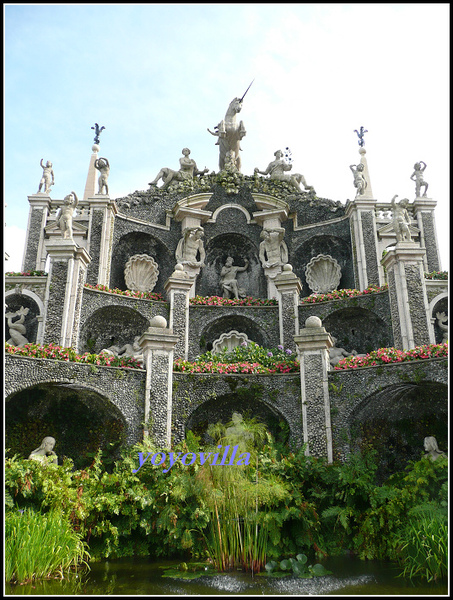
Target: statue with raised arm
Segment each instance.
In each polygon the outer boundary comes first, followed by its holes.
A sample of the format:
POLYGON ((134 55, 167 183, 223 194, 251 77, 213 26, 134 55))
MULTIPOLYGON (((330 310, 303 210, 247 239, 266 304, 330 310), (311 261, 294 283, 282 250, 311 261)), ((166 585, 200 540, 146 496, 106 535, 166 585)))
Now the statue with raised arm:
POLYGON ((314 189, 312 186, 308 186, 303 175, 298 173, 288 174, 286 172, 292 170, 292 164, 285 161, 283 157, 283 153, 281 150, 277 150, 274 154, 275 158, 267 167, 265 171, 261 171, 257 168, 254 169, 254 174, 258 173, 262 175, 269 175, 271 179, 288 182, 297 192, 302 192, 300 185, 301 183, 306 190, 312 191, 314 194, 314 189))
POLYGON ((397 242, 412 242, 409 224, 410 226, 410 217, 407 208, 409 201, 408 199, 403 199, 397 203, 396 199, 398 195, 396 195, 391 199, 392 215, 392 225, 396 236, 397 242))
POLYGON ((236 276, 238 272, 244 272, 248 267, 249 263, 248 259, 244 259, 245 267, 233 266, 234 259, 232 257, 228 257, 223 268, 222 267, 221 274, 220 283, 222 287, 224 298, 236 298, 245 297, 246 293, 243 288, 239 288, 236 276))
POLYGON ((177 263, 191 267, 204 267, 205 253, 203 242, 204 230, 200 227, 184 228, 183 236, 179 242, 175 254, 177 263))
POLYGON ((260 243, 259 252, 259 257, 263 268, 270 268, 287 264, 288 260, 288 250, 286 244, 283 239, 285 234, 285 229, 280 227, 281 228, 263 229, 260 236, 263 241, 260 243))
POLYGON ((73 219, 74 210, 78 204, 78 200, 77 196, 75 192, 72 192, 66 196, 65 196, 63 205, 59 209, 56 216, 56 221, 59 228, 61 230, 63 239, 72 239, 73 233, 72 225, 73 219))
POLYGON ((44 189, 43 193, 47 195, 50 191, 50 187, 54 184, 54 173, 52 167, 52 163, 48 160, 44 166, 42 158, 40 164, 43 170, 43 174, 39 184, 38 193, 40 193, 44 185, 44 189))
POLYGON ((58 458, 56 454, 53 450, 56 442, 54 437, 49 436, 44 438, 40 446, 36 449, 32 451, 28 458, 30 460, 35 460, 45 464, 58 464, 58 458))
POLYGON ((25 308, 21 305, 20 309, 15 312, 7 312, 5 315, 8 321, 8 324, 10 339, 7 340, 7 343, 17 347, 23 346, 29 342, 25 336, 26 332, 26 328, 24 325, 25 317, 29 311, 29 307, 25 308), (12 320, 16 317, 19 317, 19 319, 15 321, 12 320))
POLYGON ((160 189, 164 190, 173 182, 180 182, 193 179, 194 176, 203 175, 209 171, 206 167, 203 171, 199 171, 195 161, 189 157, 190 153, 190 149, 184 147, 182 151, 183 157, 179 158, 180 168, 178 171, 168 168, 162 168, 153 181, 148 184, 154 187, 161 178, 163 180, 163 184, 160 189))
POLYGON ((244 98, 253 82, 253 80, 242 97, 243 98, 235 98, 231 101, 224 118, 218 125, 214 127, 214 132, 208 128, 207 131, 218 138, 216 145, 219 145, 219 167, 221 171, 226 169, 227 152, 233 152, 234 156, 229 158, 230 162, 234 162, 238 172, 241 171, 240 142, 246 134, 246 130, 242 121, 238 123, 236 117, 242 108, 244 98))
POLYGON ((364 168, 364 164, 360 163, 357 165, 350 165, 350 168, 353 174, 354 178, 354 186, 357 190, 356 197, 364 194, 367 186, 367 182, 363 174, 364 168))
POLYGON ((415 181, 416 189, 416 198, 421 197, 421 189, 423 186, 424 190, 423 197, 427 197, 428 183, 424 181, 424 171, 427 165, 422 161, 415 163, 414 167, 414 171, 410 178, 411 180, 415 181))
POLYGON ((109 160, 101 157, 96 159, 94 165, 96 169, 100 171, 100 175, 98 181, 98 195, 104 195, 102 194, 108 195, 108 178, 110 170, 109 160))

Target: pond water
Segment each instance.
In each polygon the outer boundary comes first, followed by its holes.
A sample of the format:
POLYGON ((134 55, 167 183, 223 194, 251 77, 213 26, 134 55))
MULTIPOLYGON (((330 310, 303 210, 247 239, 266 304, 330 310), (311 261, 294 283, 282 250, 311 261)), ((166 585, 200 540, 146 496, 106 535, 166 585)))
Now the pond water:
POLYGON ((4 592, 8 595, 199 595, 374 595, 380 596, 391 595, 410 595, 415 596, 438 595, 448 596, 447 585, 419 583, 414 586, 410 582, 396 577, 398 572, 394 564, 377 561, 364 561, 349 557, 332 557, 321 563, 334 574, 310 579, 304 579, 292 577, 279 578, 253 577, 249 574, 238 572, 208 576, 193 580, 163 577, 164 566, 178 565, 180 561, 153 561, 145 558, 109 560, 91 564, 91 570, 74 574, 63 580, 47 580, 24 585, 7 586, 4 592))

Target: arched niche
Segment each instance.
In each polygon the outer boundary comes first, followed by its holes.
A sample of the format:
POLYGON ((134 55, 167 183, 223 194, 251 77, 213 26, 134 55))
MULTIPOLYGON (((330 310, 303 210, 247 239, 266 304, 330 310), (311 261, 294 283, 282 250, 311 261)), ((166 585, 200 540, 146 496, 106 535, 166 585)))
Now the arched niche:
POLYGON ((328 255, 337 261, 341 269, 341 277, 338 289, 353 289, 355 286, 352 257, 352 253, 350 243, 341 238, 331 235, 315 235, 307 240, 299 246, 290 254, 290 262, 293 266, 293 272, 300 278, 302 285, 301 297, 309 296, 312 292, 306 281, 305 270, 311 259, 321 254, 328 255))
MULTIPOLYGON (((5 313, 14 313, 22 308, 29 309, 23 324, 26 330, 24 335, 29 343, 41 343, 42 339, 42 324, 44 307, 40 298, 31 291, 25 289, 20 293, 16 293, 12 290, 5 293, 5 313)), ((10 338, 8 320, 5 316, 5 342, 10 338)), ((13 324, 18 321, 19 317, 15 317, 11 319, 13 324)))
POLYGON ((125 441, 127 424, 120 410, 99 392, 85 386, 75 385, 65 382, 54 382, 35 385, 13 394, 5 401, 5 441, 11 455, 17 454, 23 458, 28 458, 31 452, 40 445, 44 437, 51 436, 56 439, 55 451, 61 465, 65 456, 73 459, 75 468, 85 468, 92 463, 94 455, 100 448, 103 452, 103 461, 107 463, 115 458, 120 447, 125 441))
POLYGON ((176 263, 176 259, 162 242, 148 233, 140 232, 132 232, 122 236, 113 249, 111 262, 110 287, 125 290, 127 289, 124 275, 124 271, 126 264, 131 257, 135 255, 145 254, 152 257, 158 265, 159 275, 157 282, 152 291, 164 294, 164 285, 166 281, 171 275, 174 269, 176 263))
POLYGON ((247 270, 236 275, 240 287, 244 288, 247 296, 260 297, 266 297, 266 282, 259 258, 258 246, 245 235, 238 233, 224 233, 213 237, 205 245, 206 257, 205 262, 206 266, 202 269, 197 286, 197 294, 204 296, 222 296, 223 292, 220 284, 221 272, 226 260, 230 255, 234 260, 234 265, 243 267, 247 258, 249 262, 247 270))
POLYGON ((444 293, 433 299, 430 304, 431 314, 431 318, 433 323, 435 338, 435 342, 438 344, 444 342, 444 335, 446 335, 448 340, 448 332, 440 326, 447 327, 449 323, 448 318, 448 294, 444 293), (440 322, 437 316, 438 314, 441 317, 440 322), (445 322, 444 318, 445 316, 447 319, 445 322))
POLYGON ((367 309, 359 307, 352 307, 339 310, 332 313, 323 320, 323 325, 328 332, 336 339, 336 346, 343 348, 349 352, 355 350, 360 354, 365 354, 371 351, 380 348, 393 346, 393 335, 390 320, 386 322, 375 313, 367 309))
POLYGON ((379 464, 378 477, 382 482, 391 474, 403 470, 409 461, 419 460, 424 453, 423 439, 428 436, 436 437, 440 450, 448 452, 448 388, 445 384, 429 381, 418 382, 406 382, 390 385, 367 396, 352 413, 349 422, 352 451, 372 447, 377 453, 379 464))
POLYGON ((135 337, 140 335, 149 327, 149 321, 142 315, 133 309, 119 305, 114 305, 98 309, 86 320, 81 328, 79 338, 79 353, 85 352, 98 353, 103 349, 113 345, 122 346, 127 343, 133 343, 135 337))
POLYGON ((265 331, 253 320, 242 315, 230 315, 218 318, 210 323, 204 328, 200 337, 204 344, 204 348, 200 348, 200 353, 213 349, 213 343, 220 338, 223 334, 227 334, 233 330, 246 335, 249 340, 254 342, 263 347, 269 347, 269 342, 265 331))

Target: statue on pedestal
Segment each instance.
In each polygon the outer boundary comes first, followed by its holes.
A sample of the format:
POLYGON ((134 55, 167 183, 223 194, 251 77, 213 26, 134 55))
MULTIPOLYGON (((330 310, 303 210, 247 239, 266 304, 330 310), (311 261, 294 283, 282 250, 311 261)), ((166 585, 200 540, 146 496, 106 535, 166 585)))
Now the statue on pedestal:
POLYGON ((416 189, 416 198, 421 197, 421 187, 425 187, 424 188, 423 198, 427 196, 428 183, 424 181, 424 171, 427 165, 422 160, 414 165, 414 171, 410 178, 411 180, 415 181, 416 189))
POLYGON ((236 278, 237 273, 245 271, 248 267, 249 263, 248 259, 244 259, 245 267, 233 266, 234 259, 232 257, 228 257, 223 268, 222 267, 221 274, 220 283, 222 287, 224 298, 236 298, 245 297, 246 293, 244 289, 239 287, 236 278))
POLYGON ((35 460, 44 463, 58 464, 58 458, 56 454, 53 450, 56 442, 54 438, 49 436, 44 438, 40 446, 36 449, 32 451, 28 458, 30 460, 35 460))
POLYGON ((408 213, 407 208, 409 201, 408 199, 403 199, 397 203, 395 199, 399 195, 395 195, 391 200, 392 214, 392 225, 396 236, 397 242, 411 242, 411 233, 409 228, 410 222, 410 217, 408 213))
POLYGON ((63 206, 59 208, 56 216, 56 220, 57 224, 61 231, 63 239, 72 239, 73 232, 72 225, 74 210, 78 204, 78 200, 77 196, 75 192, 72 192, 65 197, 63 206))
POLYGON ((161 178, 163 181, 162 190, 167 188, 172 182, 180 182, 188 180, 192 180, 194 176, 203 175, 209 171, 206 167, 203 171, 199 171, 195 161, 189 157, 190 153, 190 149, 184 147, 182 151, 183 157, 179 159, 180 165, 179 171, 176 171, 169 168, 162 168, 153 181, 148 184, 154 187, 161 178))
POLYGON ((241 139, 247 134, 242 120, 237 125, 236 116, 241 110, 244 98, 253 82, 253 80, 242 97, 243 98, 234 98, 230 104, 224 118, 215 128, 214 132, 207 128, 208 132, 219 138, 215 145, 219 145, 219 167, 221 171, 225 170, 227 153, 232 151, 234 155, 229 161, 233 160, 239 173, 241 169, 240 144, 241 139))
POLYGON ((288 262, 288 248, 283 240, 285 233, 285 228, 274 228, 272 229, 263 229, 260 236, 263 241, 260 243, 259 252, 259 257, 263 268, 270 268, 283 265, 288 262))
POLYGON ((354 186, 357 190, 356 197, 364 194, 367 186, 367 182, 363 174, 364 169, 364 165, 362 162, 357 165, 350 165, 350 168, 353 174, 354 178, 354 186))
POLYGON ((262 175, 269 175, 271 179, 288 182, 298 193, 302 191, 300 184, 302 184, 306 190, 312 191, 314 194, 314 189, 312 186, 308 186, 303 175, 298 173, 291 174, 291 175, 285 173, 292 169, 292 164, 285 161, 283 157, 283 153, 281 150, 277 150, 274 154, 275 160, 270 163, 269 164, 265 171, 261 171, 257 168, 254 169, 254 173, 258 173, 262 175))
POLYGON ((100 175, 98 181, 98 195, 104 195, 104 189, 107 196, 109 192, 108 189, 108 178, 110 170, 110 167, 108 159, 100 157, 100 158, 96 159, 94 165, 96 169, 100 171, 100 175))
POLYGON ((46 162, 46 165, 43 164, 43 159, 41 159, 40 164, 43 170, 42 178, 41 178, 39 186, 38 193, 41 193, 42 187, 44 186, 43 194, 47 194, 50 192, 50 188, 54 183, 54 173, 52 167, 52 163, 49 161, 46 162))
POLYGON ((201 227, 184 228, 183 236, 179 242, 175 254, 176 259, 179 264, 193 268, 199 268, 204 267, 205 253, 203 241, 204 231, 201 227))

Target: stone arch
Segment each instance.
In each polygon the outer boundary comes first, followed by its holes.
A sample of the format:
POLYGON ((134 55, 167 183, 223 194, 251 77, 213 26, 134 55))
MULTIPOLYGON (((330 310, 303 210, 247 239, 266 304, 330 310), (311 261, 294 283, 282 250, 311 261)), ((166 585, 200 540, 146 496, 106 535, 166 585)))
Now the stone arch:
POLYGON ((243 315, 231 314, 232 315, 223 316, 212 321, 203 329, 200 338, 204 342, 206 350, 212 350, 212 343, 216 340, 223 334, 227 334, 233 330, 246 334, 249 340, 255 342, 261 346, 270 347, 269 339, 264 329, 252 319, 243 315))
POLYGON ((110 283, 111 288, 127 289, 124 276, 124 271, 126 263, 133 255, 140 254, 146 254, 154 258, 158 266, 159 272, 159 276, 153 292, 164 293, 164 285, 166 281, 172 274, 176 261, 173 253, 156 237, 148 233, 137 231, 135 232, 130 232, 122 236, 115 245, 112 252, 110 283))
POLYGON ((290 255, 289 261, 293 266, 293 270, 300 279, 302 284, 301 297, 309 296, 312 292, 307 283, 305 275, 305 269, 311 259, 321 254, 329 255, 337 261, 341 268, 341 280, 338 289, 351 289, 355 287, 354 276, 352 262, 352 252, 350 242, 333 235, 316 235, 311 237, 296 248, 290 255))
MULTIPOLYGON (((39 296, 30 290, 22 289, 20 294, 14 290, 10 290, 5 293, 5 303, 7 306, 7 312, 15 312, 22 306, 29 309, 25 319, 24 325, 26 329, 25 336, 30 343, 42 343, 43 335, 44 304, 39 296)), ((9 340, 9 330, 6 317, 5 318, 5 340, 9 340)), ((13 318, 13 323, 17 320, 13 318)))
MULTIPOLYGON (((448 318, 448 291, 440 294, 433 298, 429 304, 429 313, 433 326, 435 338, 435 343, 442 343, 445 332, 441 328, 437 318, 437 313, 444 313, 448 318)), ((446 323, 447 326, 449 324, 448 319, 446 323)))
POLYGON ((442 450, 447 451, 448 439, 448 385, 435 381, 428 380, 419 382, 407 382, 395 383, 374 391, 362 400, 349 414, 349 426, 351 437, 351 450, 372 446, 379 454, 379 475, 382 480, 392 473, 403 470, 409 460, 419 460, 423 452, 424 437, 432 435, 436 438, 442 450))
POLYGON ((291 425, 283 414, 275 407, 258 398, 252 392, 248 395, 231 393, 206 400, 191 412, 185 423, 185 432, 192 431, 201 438, 202 443, 212 443, 206 431, 209 425, 219 422, 226 423, 231 420, 233 412, 237 412, 247 419, 255 418, 264 424, 276 440, 283 443, 287 443, 290 436, 291 425))
POLYGON ((220 214, 223 211, 227 209, 238 210, 244 214, 240 216, 245 219, 247 224, 250 224, 251 220, 250 214, 246 208, 239 204, 227 203, 229 204, 223 204, 216 209, 213 213, 211 219, 213 222, 217 222, 217 220, 225 216, 220 214))
POLYGON ((387 323, 373 311, 359 307, 353 307, 349 308, 344 308, 333 312, 323 320, 323 325, 328 332, 337 339, 336 346, 341 347, 351 353, 354 349, 360 354, 365 354, 371 351, 380 348, 389 347, 393 345, 393 337, 391 325, 387 323))
POLYGON ((265 280, 259 257, 259 248, 250 238, 241 233, 229 232, 212 237, 205 246, 206 253, 205 266, 202 270, 202 275, 198 286, 197 293, 203 296, 222 295, 220 284, 221 269, 229 255, 234 259, 234 265, 243 266, 245 257, 249 262, 247 270, 238 274, 237 278, 239 285, 245 289, 246 295, 256 297, 267 297, 265 280))
POLYGON ((77 383, 73 380, 62 378, 61 380, 43 381, 16 390, 7 397, 5 403, 5 440, 11 454, 17 454, 26 459, 32 450, 38 447, 45 436, 53 436, 56 440, 55 450, 61 464, 65 456, 73 459, 75 468, 83 468, 92 463, 94 455, 101 448, 104 462, 116 456, 120 446, 124 444, 128 435, 128 423, 122 412, 104 392, 93 386, 77 383))
POLYGON ((103 349, 115 345, 122 347, 125 343, 133 343, 135 337, 140 335, 149 327, 149 320, 137 311, 129 307, 118 305, 110 305, 98 309, 87 318, 80 330, 78 347, 80 353, 87 352, 98 353, 103 349))

